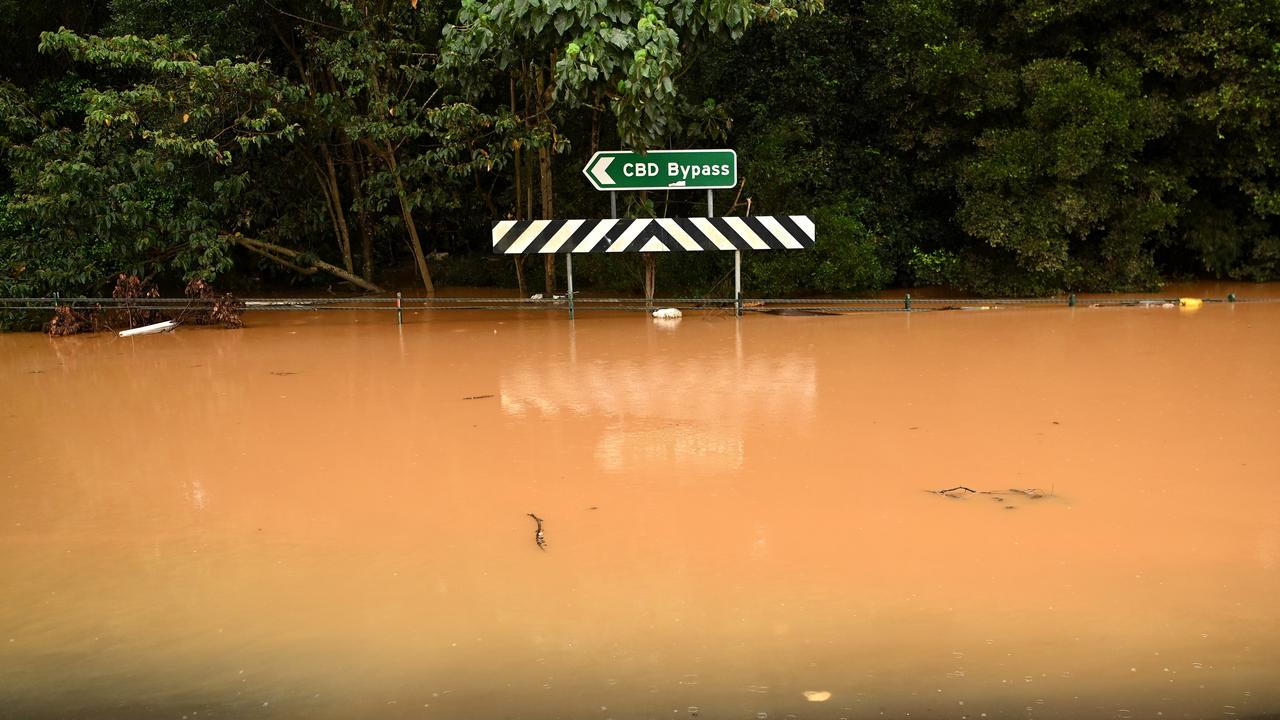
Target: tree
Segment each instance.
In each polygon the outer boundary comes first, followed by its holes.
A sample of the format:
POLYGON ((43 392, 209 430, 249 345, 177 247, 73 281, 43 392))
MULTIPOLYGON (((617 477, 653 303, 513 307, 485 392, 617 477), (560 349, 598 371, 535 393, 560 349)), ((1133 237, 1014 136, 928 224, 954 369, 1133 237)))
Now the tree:
POLYGON ((1275 144, 1277 7, 1274 2, 1191 3, 1175 7, 1160 3, 980 2, 976 0, 878 0, 867 5, 872 40, 881 67, 871 87, 893 130, 891 149, 914 170, 921 216, 950 212, 956 223, 927 249, 953 254, 958 283, 984 291, 1045 292, 1063 288, 1122 289, 1152 285, 1157 278, 1157 256, 1176 266, 1198 257, 1199 268, 1224 275, 1275 272, 1278 249, 1273 203, 1276 185, 1275 144))
MULTIPOLYGON (((439 28, 440 6, 380 0, 357 0, 332 3, 344 28, 340 33, 307 28, 307 50, 314 54, 314 67, 297 61, 325 120, 336 132, 339 143, 356 142, 379 167, 362 166, 364 177, 353 184, 353 191, 362 196, 360 208, 378 208, 394 197, 424 287, 429 294, 435 293, 414 213, 422 209, 434 210, 457 205, 450 183, 501 166, 505 156, 490 145, 500 139, 506 117, 485 115, 466 102, 442 101, 432 79, 435 66, 435 34, 439 28)), ((331 206, 340 208, 339 193, 328 151, 321 145, 327 165, 331 206)), ((348 163, 356 162, 356 151, 346 148, 348 163)))
POLYGON ((83 89, 78 127, 58 124, 47 116, 31 142, 11 148, 16 189, 12 207, 29 221, 41 239, 41 252, 61 259, 42 266, 42 286, 67 289, 103 284, 119 270, 148 275, 159 266, 174 264, 189 278, 210 278, 231 266, 226 252, 232 230, 254 228, 253 214, 242 205, 252 153, 268 144, 295 140, 300 130, 281 109, 296 100, 298 92, 263 64, 211 59, 184 43, 161 36, 156 38, 80 36, 66 29, 42 35, 41 51, 61 54, 120 75, 135 74, 145 79, 112 87, 83 89))
MULTIPOLYGON (((688 107, 676 84, 698 52, 718 37, 738 39, 752 23, 794 19, 798 8, 811 12, 821 6, 818 2, 787 3, 780 0, 706 3, 690 0, 596 0, 587 3, 570 0, 463 0, 456 25, 446 26, 440 74, 474 101, 491 94, 501 78, 510 90, 509 106, 523 132, 512 140, 513 151, 537 150, 543 218, 554 217, 552 158, 568 149, 570 143, 558 132, 568 112, 586 110, 593 112, 592 150, 598 138, 598 115, 606 110, 612 115, 620 145, 640 150, 663 145, 681 125, 688 107), (516 96, 526 100, 521 112, 516 96)), ((554 291, 554 257, 546 257, 546 284, 548 292, 554 291)), ((653 258, 647 258, 646 289, 652 295, 653 258)))
POLYGON ((232 246, 301 274, 327 273, 366 290, 381 291, 373 281, 372 237, 387 205, 395 207, 425 289, 433 293, 419 221, 464 204, 462 188, 504 161, 487 143, 506 135, 503 126, 466 103, 443 101, 432 79, 440 8, 363 0, 297 8, 322 20, 282 11, 260 18, 257 4, 230 3, 216 11, 184 6, 188 14, 157 14, 150 5, 123 1, 111 27, 198 28, 206 14, 236 19, 207 34, 222 50, 165 35, 83 36, 67 30, 43 35, 41 50, 87 67, 98 79, 77 89, 79 107, 56 118, 25 108, 22 95, 5 86, 0 108, 5 137, 23 135, 8 151, 19 188, 6 206, 44 237, 43 248, 60 248, 58 262, 35 263, 44 267, 66 266, 48 280, 65 289, 101 284, 121 270, 145 274, 176 268, 186 276, 208 279, 233 267, 232 246), (270 26, 280 20, 271 33, 279 42, 262 62, 227 56, 239 43, 264 37, 246 25, 270 26), (325 263, 313 238, 326 221, 337 240, 338 264, 325 263), (348 212, 359 218, 363 263, 357 275, 348 212), (311 185, 291 182, 299 174, 319 180, 311 185), (272 52, 286 59, 281 65, 268 59, 272 52))

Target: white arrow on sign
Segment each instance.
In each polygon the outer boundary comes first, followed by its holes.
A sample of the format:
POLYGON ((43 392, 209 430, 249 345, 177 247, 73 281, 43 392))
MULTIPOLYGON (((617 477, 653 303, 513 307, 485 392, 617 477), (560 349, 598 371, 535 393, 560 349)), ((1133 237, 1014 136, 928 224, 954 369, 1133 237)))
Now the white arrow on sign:
POLYGON ((606 171, 608 167, 615 158, 608 156, 602 158, 591 168, 590 173, 599 181, 601 185, 612 185, 616 182, 608 175, 606 171))

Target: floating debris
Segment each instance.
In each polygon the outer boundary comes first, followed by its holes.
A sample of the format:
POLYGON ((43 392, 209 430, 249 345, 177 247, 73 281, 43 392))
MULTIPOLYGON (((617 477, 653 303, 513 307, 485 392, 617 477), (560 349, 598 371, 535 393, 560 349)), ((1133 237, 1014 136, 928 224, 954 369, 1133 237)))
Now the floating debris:
POLYGON ((482 395, 469 396, 465 397, 464 396, 463 400, 474 400, 492 398, 496 396, 493 394, 486 394, 482 395))
POLYGON ((45 325, 45 331, 49 336, 60 337, 84 333, 94 332, 101 324, 93 313, 82 313, 66 305, 60 305, 55 308, 55 316, 45 325))
POLYGON ((178 324, 177 322, 170 320, 121 331, 117 335, 122 338, 140 335, 153 334, 167 332, 174 330, 178 324))
MULTIPOLYGON (((1006 490, 976 490, 967 486, 960 485, 948 488, 935 490, 928 490, 929 493, 955 499, 961 499, 970 495, 986 495, 996 502, 1004 502, 1004 495, 1015 495, 1034 500, 1051 496, 1054 493, 1045 491, 1039 488, 1010 488, 1006 490)), ((1007 509, 1013 509, 1013 506, 1006 506, 1007 509)))
POLYGON ((1021 494, 1031 499, 1039 499, 1047 496, 1048 493, 1042 490, 1035 488, 1022 489, 1016 488, 1010 488, 1007 492, 1015 494, 1021 494))
POLYGON ((218 324, 227 329, 234 329, 244 327, 241 316, 245 309, 245 303, 230 293, 219 293, 209 284, 202 280, 196 279, 191 281, 183 292, 189 299, 204 301, 202 305, 184 312, 182 319, 189 314, 192 321, 198 325, 207 325, 218 324))
POLYGON ((537 525, 535 533, 535 541, 538 547, 542 550, 546 551, 546 544, 545 537, 542 526, 544 521, 533 513, 528 513, 528 516, 532 518, 536 521, 537 525))
POLYGON ((656 319, 678 319, 682 317, 682 312, 676 308, 663 308, 653 311, 652 316, 656 319))
POLYGON ((802 693, 808 702, 824 702, 828 700, 832 697, 832 693, 828 691, 805 691, 802 693))

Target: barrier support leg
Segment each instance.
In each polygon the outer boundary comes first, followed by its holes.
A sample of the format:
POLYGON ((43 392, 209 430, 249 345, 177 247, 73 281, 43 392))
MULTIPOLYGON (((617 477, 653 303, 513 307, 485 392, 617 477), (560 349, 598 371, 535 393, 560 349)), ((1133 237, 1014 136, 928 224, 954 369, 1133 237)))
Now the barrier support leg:
POLYGON ((569 318, 573 320, 575 315, 574 302, 574 287, 573 280, 572 253, 566 253, 566 263, 567 289, 567 294, 569 314, 569 318))
POLYGON ((734 288, 735 316, 741 317, 742 313, 741 282, 741 252, 735 249, 734 256, 734 288))

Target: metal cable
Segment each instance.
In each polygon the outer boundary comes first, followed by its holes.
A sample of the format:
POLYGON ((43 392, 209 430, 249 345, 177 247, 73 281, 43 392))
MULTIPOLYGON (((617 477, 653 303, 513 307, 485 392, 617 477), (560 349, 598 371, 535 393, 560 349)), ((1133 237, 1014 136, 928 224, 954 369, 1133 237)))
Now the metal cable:
MULTIPOLYGON (((539 299, 515 298, 460 298, 382 297, 310 298, 240 298, 246 311, 340 310, 345 311, 504 310, 566 310, 569 304, 566 297, 539 299)), ((786 310, 841 313, 958 310, 1028 306, 1070 306, 1072 301, 1065 298, 903 298, 804 298, 800 299, 752 298, 741 300, 744 312, 766 312, 786 310)), ((140 299, 90 298, 13 297, 0 299, 0 310, 12 312, 50 311, 61 305, 90 310, 171 311, 212 307, 220 298, 146 298, 140 299)), ((574 297, 574 310, 650 311, 661 306, 694 311, 732 311, 736 305, 732 298, 658 298, 648 302, 635 298, 588 298, 574 297)), ((1148 307, 1179 303, 1177 298, 1080 298, 1073 301, 1076 307, 1148 307)), ((1280 297, 1241 298, 1203 298, 1206 303, 1260 304, 1280 302, 1280 297)))

